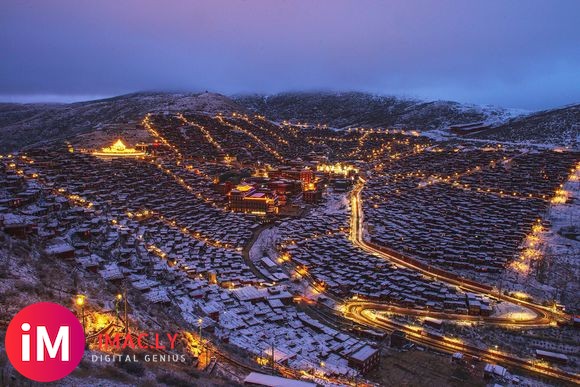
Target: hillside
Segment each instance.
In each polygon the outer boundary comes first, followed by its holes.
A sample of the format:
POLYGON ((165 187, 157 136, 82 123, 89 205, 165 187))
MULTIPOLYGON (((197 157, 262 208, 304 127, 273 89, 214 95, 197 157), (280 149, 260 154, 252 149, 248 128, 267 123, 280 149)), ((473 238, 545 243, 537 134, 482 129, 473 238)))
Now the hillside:
POLYGON ((515 118, 501 125, 480 133, 469 136, 473 138, 519 142, 540 143, 562 145, 578 148, 580 140, 580 104, 539 112, 522 117, 515 118))
POLYGON ((237 111, 243 109, 224 95, 212 93, 193 94, 189 93, 182 94, 170 93, 135 93, 107 99, 67 104, 0 104, 0 151, 11 151, 27 145, 42 141, 67 138, 112 124, 129 123, 139 119, 149 112, 185 112, 190 111, 214 113, 220 111, 224 112, 237 111))
POLYGON ((106 99, 68 104, 24 104, 0 103, 0 152, 12 151, 38 142, 69 138, 96 130, 121 126, 134 127, 134 123, 149 112, 204 112, 208 113, 225 112, 249 112, 258 113, 274 121, 290 120, 300 122, 325 124, 333 128, 362 127, 397 127, 427 131, 443 132, 447 136, 454 136, 447 131, 450 125, 481 123, 492 126, 489 130, 470 135, 469 138, 490 140, 578 146, 580 114, 580 105, 573 106, 525 115, 520 111, 487 106, 468 105, 450 101, 423 101, 353 92, 343 93, 286 93, 268 96, 260 95, 239 95, 230 98, 216 93, 175 93, 150 92, 129 94, 106 99))
POLYGON ((342 128, 354 126, 383 127, 399 126, 421 130, 444 129, 453 124, 462 124, 474 122, 485 122, 489 123, 502 122, 514 116, 517 112, 505 109, 493 107, 482 107, 474 105, 468 105, 450 101, 433 101, 429 102, 410 99, 405 99, 389 96, 379 96, 363 93, 354 92, 342 93, 321 93, 286 93, 269 96, 259 95, 243 95, 234 97, 235 101, 249 110, 262 114, 274 120, 293 120, 325 124, 335 128, 342 128))

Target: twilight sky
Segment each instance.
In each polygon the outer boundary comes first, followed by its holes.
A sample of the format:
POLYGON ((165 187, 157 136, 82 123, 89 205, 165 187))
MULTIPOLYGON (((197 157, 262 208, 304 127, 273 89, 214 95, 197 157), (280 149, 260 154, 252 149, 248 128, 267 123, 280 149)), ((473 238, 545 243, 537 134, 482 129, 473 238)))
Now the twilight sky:
POLYGON ((398 1, 360 0, 207 0, 2 0, 0 7, 0 100, 24 101, 45 100, 70 100, 113 95, 142 90, 214 91, 228 94, 250 92, 270 93, 300 90, 357 90, 383 94, 499 105, 533 110, 580 102, 580 0, 481 0, 402 0, 398 1))

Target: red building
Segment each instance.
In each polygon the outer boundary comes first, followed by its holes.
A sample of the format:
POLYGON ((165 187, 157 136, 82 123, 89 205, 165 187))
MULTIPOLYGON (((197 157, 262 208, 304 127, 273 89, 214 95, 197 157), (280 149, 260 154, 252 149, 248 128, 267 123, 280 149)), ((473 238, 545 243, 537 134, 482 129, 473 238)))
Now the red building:
POLYGON ((314 182, 316 178, 314 171, 313 171, 309 169, 305 169, 300 172, 300 180, 301 180, 303 184, 308 184, 314 182))
POLYGON ((377 366, 380 360, 380 351, 367 344, 360 348, 355 353, 351 354, 348 360, 349 366, 358 369, 362 374, 366 373, 377 366))
POLYGON ((269 189, 258 189, 250 185, 243 184, 237 186, 228 193, 230 207, 233 211, 256 214, 259 215, 274 214, 278 213, 278 195, 276 192, 269 189))

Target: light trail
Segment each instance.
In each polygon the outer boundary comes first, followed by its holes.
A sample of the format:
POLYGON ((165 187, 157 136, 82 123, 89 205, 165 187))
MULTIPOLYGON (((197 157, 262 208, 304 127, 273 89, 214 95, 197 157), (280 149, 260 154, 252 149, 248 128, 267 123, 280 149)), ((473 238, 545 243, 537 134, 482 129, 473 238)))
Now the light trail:
POLYGON ((462 352, 462 353, 479 358, 488 362, 495 363, 501 362, 503 364, 530 371, 561 380, 578 384, 580 381, 579 375, 543 365, 539 365, 530 360, 523 359, 496 349, 491 349, 479 348, 455 338, 441 337, 432 337, 423 334, 422 328, 408 325, 377 316, 371 313, 363 303, 350 303, 345 308, 345 317, 350 319, 361 325, 376 329, 389 330, 387 331, 400 330, 404 332, 409 340, 448 353, 462 352))
POLYGON ((443 337, 439 339, 421 335, 422 328, 414 329, 404 324, 389 320, 375 315, 376 311, 382 311, 405 315, 437 317, 449 320, 459 320, 474 321, 486 324, 525 328, 543 328, 551 326, 554 321, 563 321, 568 316, 541 305, 502 294, 491 287, 426 264, 416 259, 404 256, 385 247, 364 240, 362 201, 360 197, 361 192, 364 187, 365 180, 361 178, 353 190, 351 198, 351 216, 350 239, 354 245, 366 252, 381 257, 401 266, 405 267, 442 282, 456 286, 463 290, 480 293, 492 297, 526 308, 529 315, 534 317, 526 317, 518 319, 502 317, 458 315, 450 315, 444 313, 407 308, 369 301, 346 301, 343 307, 345 317, 362 325, 373 328, 391 331, 397 329, 404 331, 411 340, 425 345, 451 353, 459 351, 492 362, 501 362, 508 365, 531 371, 562 380, 579 383, 580 379, 578 375, 554 368, 535 364, 529 360, 522 359, 514 355, 507 354, 489 349, 481 349, 457 340, 447 340, 443 337))
MULTIPOLYGON (((552 320, 559 321, 567 317, 547 307, 506 295, 494 290, 491 286, 487 285, 468 279, 421 262, 416 259, 404 256, 383 246, 378 245, 364 240, 363 233, 363 222, 362 201, 360 197, 361 192, 364 186, 364 180, 363 180, 353 189, 351 200, 351 218, 350 239, 354 245, 371 254, 381 257, 390 261, 418 272, 428 277, 436 278, 439 281, 454 285, 464 290, 482 294, 515 304, 528 309, 536 315, 536 319, 535 324, 549 326, 552 320)), ((525 324, 525 321, 520 321, 519 324, 525 324)))

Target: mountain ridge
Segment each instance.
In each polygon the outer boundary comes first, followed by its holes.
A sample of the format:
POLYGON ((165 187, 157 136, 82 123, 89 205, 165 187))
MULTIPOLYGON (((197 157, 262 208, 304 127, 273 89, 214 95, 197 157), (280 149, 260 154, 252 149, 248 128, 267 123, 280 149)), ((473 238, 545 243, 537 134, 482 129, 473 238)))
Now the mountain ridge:
POLYGON ((327 125, 333 128, 344 128, 361 126, 372 127, 397 127, 425 132, 434 131, 453 136, 449 131, 449 126, 479 123, 490 128, 464 137, 497 141, 512 141, 532 143, 545 143, 577 147, 580 116, 580 105, 573 104, 558 108, 524 114, 520 111, 490 106, 481 106, 450 101, 424 101, 419 99, 377 95, 360 92, 290 92, 271 95, 257 94, 248 94, 228 96, 216 93, 202 92, 196 93, 150 91, 131 93, 97 100, 68 103, 0 103, 0 151, 11 151, 43 141, 65 139, 112 125, 132 125, 148 113, 204 112, 209 114, 239 112, 260 114, 275 122, 287 120, 327 125))
POLYGON ((78 134, 89 132, 103 126, 124 123, 129 124, 141 119, 146 113, 169 112, 185 112, 190 111, 214 113, 221 112, 244 111, 244 108, 238 105, 227 97, 216 93, 176 93, 154 92, 138 92, 97 100, 58 104, 34 104, 0 103, 0 135, 3 139, 0 143, 0 151, 12 151, 39 141, 65 139, 78 134))
POLYGON ((313 123, 327 124, 332 127, 341 128, 356 126, 389 127, 399 126, 412 127, 419 130, 443 129, 454 124, 464 124, 480 121, 488 123, 504 121, 522 112, 517 112, 513 109, 475 105, 443 100, 427 101, 414 98, 405 98, 394 96, 384 96, 359 92, 290 92, 270 95, 251 94, 234 96, 233 100, 250 110, 276 120, 302 120, 313 123), (324 114, 319 113, 324 110, 324 114))

